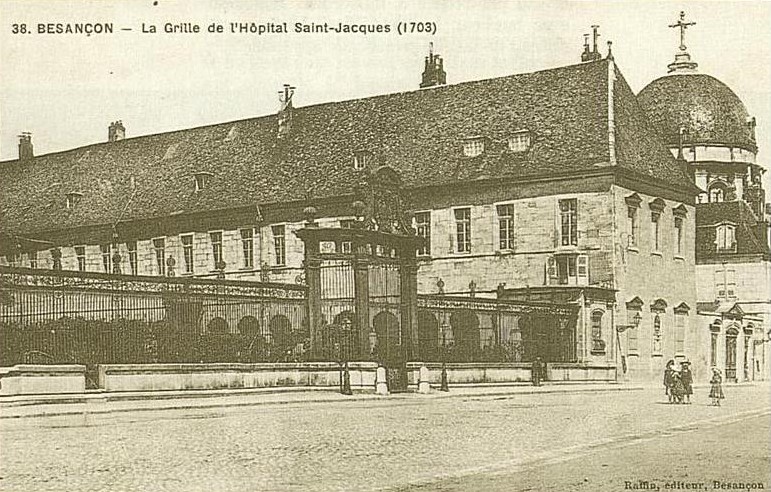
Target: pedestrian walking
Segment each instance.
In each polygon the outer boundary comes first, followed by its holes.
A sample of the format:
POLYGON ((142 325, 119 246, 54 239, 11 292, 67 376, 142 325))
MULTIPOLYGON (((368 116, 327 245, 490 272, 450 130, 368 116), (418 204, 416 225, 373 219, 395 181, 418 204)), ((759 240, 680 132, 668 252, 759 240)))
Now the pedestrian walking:
POLYGON ((674 373, 674 360, 669 360, 666 365, 664 373, 663 382, 665 389, 665 393, 668 397, 669 403, 673 403, 673 398, 671 390, 672 384, 672 376, 674 373))
POLYGON ((711 406, 720 406, 720 400, 725 398, 722 388, 722 374, 720 370, 716 367, 712 369, 712 376, 710 381, 711 387, 710 393, 709 395, 712 400, 711 406))
POLYGON ((693 393, 692 385, 693 383, 693 375, 690 369, 690 361, 685 361, 680 365, 682 366, 680 376, 681 374, 681 380, 685 391, 684 395, 686 404, 690 404, 690 397, 693 393))
POLYGON ((533 386, 541 386, 541 379, 542 365, 540 357, 536 357, 532 364, 531 369, 531 378, 533 386))

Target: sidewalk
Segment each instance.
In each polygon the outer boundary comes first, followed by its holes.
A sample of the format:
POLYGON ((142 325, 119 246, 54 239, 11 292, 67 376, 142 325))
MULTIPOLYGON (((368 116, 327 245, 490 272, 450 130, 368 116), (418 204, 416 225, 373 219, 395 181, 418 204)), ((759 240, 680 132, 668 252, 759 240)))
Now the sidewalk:
POLYGON ((579 393, 613 391, 634 391, 644 389, 639 385, 609 383, 591 384, 547 384, 539 387, 524 384, 512 385, 491 384, 453 385, 448 392, 442 392, 435 388, 428 394, 419 394, 413 391, 382 396, 369 392, 355 392, 350 396, 341 395, 336 388, 320 388, 308 387, 175 391, 123 392, 91 392, 81 395, 32 395, 0 397, 0 419, 55 416, 82 414, 103 414, 119 412, 197 409, 242 406, 303 404, 364 401, 394 399, 404 400, 503 396, 521 394, 579 393))

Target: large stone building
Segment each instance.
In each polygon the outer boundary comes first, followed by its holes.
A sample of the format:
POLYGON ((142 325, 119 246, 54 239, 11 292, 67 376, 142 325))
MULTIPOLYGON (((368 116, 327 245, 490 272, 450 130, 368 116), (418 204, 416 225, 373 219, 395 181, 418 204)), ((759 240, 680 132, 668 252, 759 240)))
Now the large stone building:
MULTIPOLYGON (((758 149, 755 134, 756 122, 737 95, 725 84, 713 77, 699 72, 683 41, 674 61, 668 67, 668 74, 648 84, 638 95, 638 99, 674 156, 685 159, 697 185, 701 190, 696 208, 696 272, 699 322, 698 334, 706 340, 699 355, 702 364, 720 367, 729 379, 742 381, 768 378, 769 342, 769 325, 771 310, 771 257, 769 253, 769 215, 762 183, 765 170, 756 159, 758 149)), ((692 23, 684 23, 682 18, 675 26, 684 29, 692 23)))
MULTIPOLYGON (((697 188, 689 177, 687 164, 673 155, 621 74, 611 53, 604 57, 587 45, 580 64, 447 86, 442 58, 432 53, 427 59, 420 90, 303 107, 292 105, 293 88, 286 86, 278 114, 169 133, 127 139, 121 122, 111 124, 108 142, 35 157, 28 136, 21 138, 19 160, 4 162, 0 170, 3 263, 19 266, 144 275, 210 276, 290 282, 302 281, 303 244, 293 233, 304 225, 302 211, 311 202, 318 211, 320 226, 347 227, 360 218, 351 206, 361 182, 385 172, 401 181, 401 199, 416 231, 427 240, 419 255, 419 292, 573 302, 580 306, 578 323, 568 337, 572 362, 618 366, 620 379, 649 380, 658 378, 667 358, 692 358, 702 376, 711 362, 702 356, 706 338, 697 315, 697 188)), ((439 320, 423 318, 443 344, 454 335, 439 320)))

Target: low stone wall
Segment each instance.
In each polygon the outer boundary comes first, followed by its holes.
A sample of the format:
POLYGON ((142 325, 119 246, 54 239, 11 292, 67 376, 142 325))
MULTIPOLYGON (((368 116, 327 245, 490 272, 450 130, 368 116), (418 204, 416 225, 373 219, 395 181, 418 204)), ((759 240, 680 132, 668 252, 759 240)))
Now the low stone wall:
MULTIPOLYGON (((531 381, 531 375, 530 364, 520 363, 446 363, 448 384, 498 383, 509 383, 531 381)), ((430 372, 430 384, 439 386, 441 380, 442 363, 425 363, 430 372)), ((418 384, 418 372, 423 363, 415 362, 407 364, 409 384, 418 384)))
POLYGON ((16 366, 0 368, 0 395, 25 395, 46 394, 85 393, 85 377, 86 367, 82 365, 16 365, 16 366))
POLYGON ((616 381, 616 366, 612 365, 585 365, 561 363, 547 364, 547 379, 550 381, 574 381, 578 382, 583 381, 616 381))
MULTIPOLYGON (((503 383, 532 382, 531 363, 446 363, 448 384, 503 383)), ((546 376, 546 381, 562 382, 567 381, 603 382, 616 380, 616 366, 587 365, 564 363, 552 363, 547 365, 546 376)), ((425 363, 430 372, 430 384, 439 385, 441 381, 441 363, 425 363)), ((407 363, 409 373, 408 380, 410 384, 418 384, 418 372, 422 362, 407 363)))
MULTIPOLYGON (((340 366, 335 363, 285 363, 229 364, 147 364, 99 365, 99 387, 107 391, 139 391, 279 387, 311 386, 320 387, 337 387, 340 383, 340 366)), ((349 368, 351 387, 355 389, 374 389, 377 364, 368 362, 351 362, 349 368)))

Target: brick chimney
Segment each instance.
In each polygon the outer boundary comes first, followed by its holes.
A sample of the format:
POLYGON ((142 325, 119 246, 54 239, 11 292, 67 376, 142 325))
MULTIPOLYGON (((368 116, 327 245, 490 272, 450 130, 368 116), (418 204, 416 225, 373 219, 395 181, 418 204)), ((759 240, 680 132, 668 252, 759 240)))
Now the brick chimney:
POLYGON ((440 55, 433 53, 433 43, 431 42, 429 46, 429 54, 425 59, 424 71, 422 74, 422 80, 419 87, 423 88, 446 84, 446 73, 443 68, 443 61, 440 55))
POLYGON ((32 134, 28 132, 24 132, 19 135, 19 160, 27 160, 33 158, 34 156, 32 140, 32 134))
POLYGON ((108 142, 114 142, 125 139, 125 128, 121 120, 110 123, 108 130, 108 142))
POLYGON ((592 25, 592 34, 593 46, 590 50, 589 41, 589 34, 584 34, 584 50, 581 56, 581 61, 584 62, 600 60, 602 57, 598 50, 597 40, 600 36, 598 32, 599 26, 597 25, 592 25))

